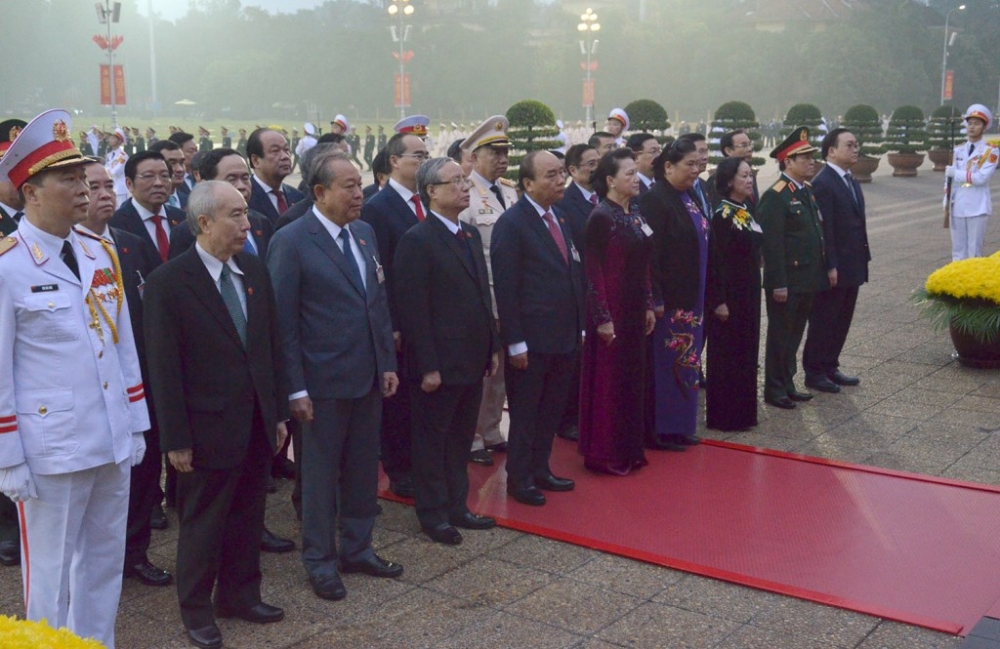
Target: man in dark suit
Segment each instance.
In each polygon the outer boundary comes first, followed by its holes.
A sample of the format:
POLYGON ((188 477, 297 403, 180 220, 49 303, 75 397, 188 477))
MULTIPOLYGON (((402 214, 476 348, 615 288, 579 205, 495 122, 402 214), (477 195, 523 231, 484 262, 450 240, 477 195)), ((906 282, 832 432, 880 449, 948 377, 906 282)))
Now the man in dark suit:
POLYGON ((291 413, 303 425, 302 490, 303 563, 314 591, 320 598, 337 600, 347 596, 339 572, 361 572, 378 577, 397 577, 403 567, 378 557, 371 546, 377 503, 379 432, 382 398, 392 396, 397 389, 396 362, 384 275, 371 227, 358 220, 362 205, 361 176, 345 153, 336 150, 314 159, 314 210, 278 231, 272 239, 267 262, 278 299, 283 366, 288 382, 291 413), (337 546, 338 517, 341 535, 339 554, 337 546))
POLYGON ((154 151, 147 151, 131 157, 125 165, 126 184, 132 198, 119 206, 109 225, 137 236, 158 253, 161 261, 167 261, 169 254, 170 233, 173 228, 184 225, 185 216, 183 211, 166 205, 172 185, 172 176, 164 156, 154 151))
POLYGON ((245 217, 246 203, 237 190, 222 181, 199 182, 190 195, 188 224, 197 232, 197 246, 151 273, 144 296, 147 349, 151 386, 157 402, 162 447, 179 473, 177 498, 180 521, 177 558, 178 596, 182 619, 192 644, 201 647, 222 647, 222 636, 215 623, 216 617, 237 617, 257 624, 283 620, 283 610, 261 602, 260 546, 246 540, 260 538, 264 527, 265 469, 286 435, 287 393, 279 372, 280 356, 274 296, 266 269, 257 257, 241 253, 250 224, 245 217))
POLYGON ((411 371, 413 464, 417 517, 424 532, 435 542, 458 545, 463 539, 456 527, 485 530, 495 525, 494 519, 471 513, 468 508, 468 450, 474 436, 483 390, 483 378, 497 373, 499 343, 495 328, 485 256, 477 228, 462 224, 458 216, 470 205, 469 186, 460 166, 449 158, 438 158, 421 165, 417 178, 422 198, 430 210, 429 217, 403 235, 396 250, 394 306, 404 338, 407 367, 411 371))
MULTIPOLYGON (((94 159, 85 169, 90 195, 87 218, 76 228, 112 245, 118 257, 142 376, 145 384, 150 384, 145 351, 142 293, 146 279, 161 262, 157 254, 138 237, 127 232, 107 226, 115 211, 116 199, 113 179, 102 163, 94 159)), ((166 586, 173 582, 170 573, 153 565, 149 560, 147 554, 151 539, 150 517, 161 502, 163 496, 159 483, 161 458, 158 427, 153 417, 155 412, 151 395, 147 395, 151 428, 144 433, 147 450, 142 462, 131 469, 124 569, 123 576, 137 579, 148 586, 166 586)))
POLYGON ((574 488, 574 481, 554 476, 549 465, 553 438, 573 383, 584 324, 582 266, 579 254, 572 242, 564 213, 553 205, 564 195, 565 174, 561 160, 547 151, 534 151, 524 157, 519 170, 519 184, 524 193, 521 199, 501 216, 494 229, 491 245, 491 260, 501 336, 508 351, 507 390, 510 413, 510 429, 507 464, 507 491, 519 502, 535 506, 545 504, 546 498, 540 490, 567 491, 574 488))
MULTIPOLYGON (((193 159, 199 148, 194 135, 183 131, 178 131, 170 135, 169 140, 173 142, 179 146, 184 156, 185 162, 185 170, 184 183, 178 189, 179 194, 186 195, 190 193, 196 182, 193 171, 193 159)), ((186 206, 187 196, 184 196, 182 200, 186 206)))
POLYGON ((771 152, 770 156, 777 159, 782 173, 781 178, 763 194, 757 212, 757 219, 763 229, 764 287, 768 320, 765 354, 765 375, 764 398, 766 403, 785 409, 795 409, 796 403, 811 400, 812 394, 796 390, 793 380, 796 369, 796 355, 811 312, 815 293, 830 287, 824 265, 824 247, 821 218, 808 179, 813 176, 815 147, 809 144, 807 127, 798 127, 771 152))
POLYGON ((183 210, 186 206, 189 192, 180 190, 183 186, 186 190, 185 178, 187 174, 184 154, 176 143, 168 139, 158 141, 150 146, 148 150, 159 152, 164 158, 172 175, 172 186, 170 195, 168 196, 167 205, 183 210))
POLYGON ((839 358, 851 325, 860 285, 868 281, 868 264, 871 259, 866 228, 865 203, 860 185, 849 172, 858 159, 858 142, 854 135, 844 128, 830 130, 821 144, 821 152, 827 164, 812 181, 814 195, 822 217, 826 267, 830 287, 816 293, 803 355, 803 367, 808 387, 825 392, 837 393, 841 386, 859 385, 859 378, 842 374, 839 368, 839 358))
POLYGON ((599 203, 599 198, 595 192, 591 183, 591 177, 597 166, 600 156, 595 148, 587 144, 575 144, 567 150, 565 164, 572 181, 566 188, 563 197, 555 204, 566 214, 574 246, 582 254, 584 250, 584 236, 586 224, 592 210, 599 203))
POLYGON ((635 155, 637 170, 640 181, 639 190, 641 195, 648 192, 654 181, 653 174, 653 161, 662 152, 662 147, 652 134, 644 132, 629 135, 626 145, 635 155))
MULTIPOLYGON (((720 136, 719 147, 723 157, 736 157, 743 158, 753 168, 752 160, 754 152, 754 143, 744 129, 736 129, 724 133, 720 136)), ((710 203, 713 209, 722 201, 715 186, 715 170, 709 176, 705 183, 710 203)), ((754 208, 759 201, 759 193, 757 185, 756 172, 753 176, 753 192, 747 203, 754 208)))
POLYGON ((293 187, 282 182, 292 172, 292 161, 288 141, 280 132, 263 128, 258 128, 250 134, 246 147, 248 160, 253 171, 251 199, 247 206, 268 217, 272 224, 276 223, 289 207, 303 198, 303 194, 293 187))
MULTIPOLYGON (((396 247, 403 234, 425 218, 425 209, 417 192, 416 172, 429 154, 423 139, 413 134, 396 134, 387 142, 386 151, 391 170, 387 186, 363 205, 361 218, 371 226, 374 232, 383 266, 388 294, 395 295, 394 284, 397 277, 394 267, 396 247)), ((381 464, 390 481, 390 489, 399 496, 414 497, 414 487, 411 471, 411 427, 408 376, 404 353, 406 342, 401 336, 400 315, 391 302, 390 310, 401 388, 394 397, 383 401, 381 437, 381 464)))

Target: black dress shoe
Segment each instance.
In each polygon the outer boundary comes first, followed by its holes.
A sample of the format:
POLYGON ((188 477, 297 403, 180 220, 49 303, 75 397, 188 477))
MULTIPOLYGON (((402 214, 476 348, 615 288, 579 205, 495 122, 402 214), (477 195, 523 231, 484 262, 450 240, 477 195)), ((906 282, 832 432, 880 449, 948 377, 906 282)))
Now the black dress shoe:
POLYGON ((269 473, 266 477, 266 493, 271 494, 277 493, 277 486, 273 478, 269 473))
POLYGON ((168 572, 153 565, 148 560, 124 568, 124 576, 128 578, 135 578, 145 585, 150 586, 167 586, 173 582, 172 575, 168 572))
POLYGON ((855 386, 859 385, 860 381, 859 377, 854 377, 843 374, 838 370, 836 370, 827 374, 829 380, 838 385, 845 386, 855 386))
POLYGON ((460 516, 451 518, 450 522, 455 527, 474 530, 483 530, 492 528, 496 526, 496 520, 487 516, 480 516, 470 512, 466 512, 460 516))
POLYGON ((486 449, 494 453, 502 453, 507 451, 508 446, 508 442, 500 442, 495 444, 489 444, 485 445, 486 449))
POLYGON ((334 601, 342 600, 346 597, 347 592, 339 575, 335 575, 322 581, 317 581, 310 578, 310 582, 314 592, 317 596, 323 599, 334 601))
POLYGON ((295 550, 296 546, 292 540, 279 537, 265 528, 262 534, 261 543, 261 551, 273 553, 285 553, 295 550))
POLYGON ((434 542, 451 545, 458 545, 462 543, 463 538, 460 532, 452 525, 448 523, 444 523, 432 528, 422 527, 424 533, 434 542))
POLYGON ((3 541, 0 541, 0 564, 7 566, 12 566, 20 564, 20 548, 18 542, 15 540, 7 540, 3 541))
POLYGON ((216 625, 213 624, 208 626, 195 629, 188 629, 187 634, 192 645, 206 649, 218 649, 223 646, 222 635, 220 631, 216 625))
POLYGON ((537 506, 543 506, 546 502, 546 496, 535 486, 531 486, 519 489, 508 485, 507 492, 515 501, 526 505, 537 506))
POLYGON ((805 380, 805 384, 808 388, 823 392, 836 394, 840 392, 840 386, 824 376, 821 376, 816 378, 808 378, 805 380))
POLYGON ((470 452, 470 462, 486 466, 493 466, 494 462, 490 451, 484 448, 470 452))
POLYGON ((557 436, 564 439, 571 441, 578 441, 579 435, 578 427, 574 425, 564 430, 557 432, 557 436))
POLYGON ((276 458, 272 463, 271 474, 273 478, 283 478, 291 480, 295 478, 295 464, 287 458, 276 458))
POLYGON ((810 400, 814 398, 814 394, 803 392, 799 392, 793 389, 788 392, 788 398, 794 402, 805 402, 810 400))
POLYGON ((796 404, 786 396, 782 396, 775 399, 766 398, 764 399, 765 403, 769 404, 776 407, 784 409, 796 409, 796 404))
POLYGON ((284 618, 284 613, 283 609, 273 606, 267 604, 262 602, 252 607, 240 610, 216 609, 216 616, 220 618, 238 618, 252 623, 263 624, 279 622, 284 618))
POLYGON ((670 439, 655 438, 647 441, 646 447, 653 450, 657 450, 681 452, 686 451, 686 447, 670 439))
POLYGON ((349 562, 341 559, 341 573, 362 573, 370 576, 382 578, 392 578, 399 577, 403 572, 403 566, 383 559, 376 554, 374 554, 367 559, 355 562, 349 562))
POLYGON ((702 442, 701 438, 696 435, 682 435, 678 437, 678 442, 683 445, 688 446, 693 446, 701 444, 702 442))
POLYGON ((550 474, 550 475, 540 479, 536 478, 534 482, 535 487, 542 490, 556 492, 564 492, 573 490, 576 487, 574 481, 570 479, 560 478, 550 474))
POLYGON ((390 491, 400 497, 413 499, 415 496, 415 487, 411 476, 406 476, 395 481, 390 481, 390 491))
POLYGON ((161 530, 168 528, 168 520, 161 505, 157 505, 153 510, 150 516, 150 526, 152 529, 161 530))

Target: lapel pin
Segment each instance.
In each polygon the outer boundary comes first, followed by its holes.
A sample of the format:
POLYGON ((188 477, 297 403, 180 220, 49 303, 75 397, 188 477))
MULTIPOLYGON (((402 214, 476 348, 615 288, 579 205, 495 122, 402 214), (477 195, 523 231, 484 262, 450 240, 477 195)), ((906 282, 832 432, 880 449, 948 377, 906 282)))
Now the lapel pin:
POLYGON ((253 296, 254 292, 254 291, 253 287, 247 287, 246 291, 248 296, 253 296))

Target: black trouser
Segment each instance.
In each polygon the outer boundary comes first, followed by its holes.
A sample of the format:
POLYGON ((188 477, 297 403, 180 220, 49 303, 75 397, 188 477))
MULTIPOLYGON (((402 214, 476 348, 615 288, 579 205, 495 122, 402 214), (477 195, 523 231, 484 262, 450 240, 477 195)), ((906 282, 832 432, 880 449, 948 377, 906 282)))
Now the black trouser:
POLYGON ((163 493, 160 487, 160 475, 161 453, 158 427, 154 422, 150 430, 145 432, 146 451, 141 463, 131 468, 124 565, 127 567, 148 561, 147 553, 151 539, 150 517, 155 508, 162 502, 163 493))
POLYGON ((847 338, 852 321, 860 287, 838 287, 815 293, 812 313, 809 320, 808 332, 803 354, 803 366, 807 379, 816 379, 837 371, 839 367, 839 358, 847 338))
POLYGON ((411 414, 410 403, 411 388, 403 354, 397 354, 397 365, 400 384, 394 396, 383 400, 382 405, 382 417, 380 453, 383 470, 393 483, 409 476, 412 468, 411 449, 411 414))
POLYGON ((19 536, 19 522, 17 508, 16 504, 5 495, 0 494, 0 541, 5 541, 18 540, 19 536))
POLYGON ((811 312, 815 292, 789 293, 786 302, 780 303, 774 300, 773 291, 767 290, 766 306, 768 321, 765 355, 765 382, 764 393, 765 399, 774 400, 787 396, 789 392, 795 389, 793 378, 796 372, 796 355, 811 312))

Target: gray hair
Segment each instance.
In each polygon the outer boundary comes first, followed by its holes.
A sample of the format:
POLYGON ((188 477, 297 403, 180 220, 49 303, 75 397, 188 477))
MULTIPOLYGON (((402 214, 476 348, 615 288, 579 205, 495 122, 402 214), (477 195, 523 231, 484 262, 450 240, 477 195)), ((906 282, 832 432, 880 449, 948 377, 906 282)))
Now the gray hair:
POLYGON ((217 196, 222 188, 233 188, 228 182, 213 180, 206 180, 197 183, 190 193, 187 204, 186 221, 192 232, 196 236, 202 233, 198 220, 199 215, 207 215, 214 220, 219 201, 217 196))
POLYGON ((313 146, 306 151, 300 158, 299 162, 301 175, 306 187, 310 188, 315 184, 312 173, 316 158, 321 154, 336 150, 340 150, 336 144, 330 143, 321 143, 313 146))
POLYGON ((456 162, 449 157, 439 157, 430 159, 424 162, 419 168, 416 175, 416 181, 420 198, 425 207, 429 207, 430 203, 430 198, 427 190, 428 186, 438 183, 441 178, 441 170, 450 163, 456 162))
POLYGON ((329 187, 335 179, 335 174, 331 163, 334 161, 341 161, 350 162, 348 155, 335 146, 334 149, 329 151, 321 152, 313 159, 310 171, 311 180, 310 185, 310 189, 316 185, 321 185, 324 187, 329 187))

